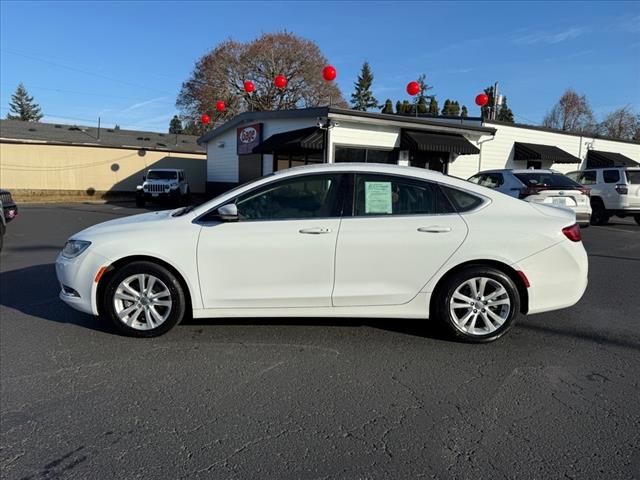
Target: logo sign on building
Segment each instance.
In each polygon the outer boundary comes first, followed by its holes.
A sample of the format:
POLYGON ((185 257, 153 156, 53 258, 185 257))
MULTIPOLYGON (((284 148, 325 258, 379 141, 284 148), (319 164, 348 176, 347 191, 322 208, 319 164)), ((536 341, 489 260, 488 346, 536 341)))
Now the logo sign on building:
POLYGON ((240 155, 253 153, 253 149, 261 143, 262 139, 262 123, 258 123, 237 128, 237 154, 240 155))

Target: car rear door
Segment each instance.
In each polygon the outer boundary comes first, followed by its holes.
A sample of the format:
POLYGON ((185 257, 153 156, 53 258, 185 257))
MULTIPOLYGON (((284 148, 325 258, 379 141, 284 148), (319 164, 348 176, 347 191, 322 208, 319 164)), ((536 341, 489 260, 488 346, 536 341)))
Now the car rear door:
POLYGON ((335 251, 342 206, 342 185, 344 174, 324 174, 300 175, 273 182, 240 196, 235 201, 241 219, 235 222, 208 221, 204 219, 197 250, 197 259, 202 298, 205 308, 319 307, 331 305, 331 292, 333 287, 335 251))
POLYGON ((640 209, 640 168, 635 169, 627 169, 625 172, 626 177, 628 186, 628 195, 629 207, 634 208, 640 209))
POLYGON ((467 226, 460 216, 455 212, 437 184, 431 182, 399 176, 372 174, 356 174, 355 179, 353 216, 343 218, 337 243, 335 281, 332 300, 334 306, 395 305, 409 302, 459 247, 467 236, 467 226))

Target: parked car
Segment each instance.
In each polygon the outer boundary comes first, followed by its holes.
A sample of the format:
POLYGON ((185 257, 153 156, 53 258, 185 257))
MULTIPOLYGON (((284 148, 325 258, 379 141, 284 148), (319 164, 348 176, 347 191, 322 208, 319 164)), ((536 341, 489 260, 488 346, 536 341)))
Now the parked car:
POLYGON ((591 199, 592 213, 591 222, 596 225, 602 225, 607 223, 612 215, 623 218, 627 216, 633 216, 637 224, 640 225, 640 167, 619 167, 617 168, 605 168, 591 169, 569 172, 568 176, 591 190, 591 199))
POLYGON ((576 218, 580 226, 585 227, 589 225, 592 211, 589 199, 590 193, 588 189, 561 173, 551 170, 534 169, 522 170, 512 170, 504 169, 484 171, 470 177, 469 181, 498 191, 511 196, 531 202, 569 209, 575 212, 576 218))
POLYGON ((18 208, 13 199, 9 191, 0 189, 0 251, 3 247, 4 236, 6 233, 6 229, 7 223, 11 222, 18 214, 18 208))
POLYGON ((189 313, 195 317, 387 317, 441 320, 456 337, 473 342, 494 341, 510 329, 519 313, 536 313, 568 307, 579 301, 587 286, 588 260, 573 212, 540 204, 523 202, 476 185, 424 169, 394 165, 341 163, 298 167, 277 172, 234 189, 202 205, 138 215, 102 223, 75 234, 67 242, 56 263, 61 299, 76 309, 111 321, 121 333, 145 338, 166 333, 189 313))
POLYGON ((169 199, 182 204, 187 204, 190 200, 190 189, 184 171, 180 169, 149 169, 143 177, 143 183, 137 187, 136 196, 136 206, 143 207, 147 201, 169 199))

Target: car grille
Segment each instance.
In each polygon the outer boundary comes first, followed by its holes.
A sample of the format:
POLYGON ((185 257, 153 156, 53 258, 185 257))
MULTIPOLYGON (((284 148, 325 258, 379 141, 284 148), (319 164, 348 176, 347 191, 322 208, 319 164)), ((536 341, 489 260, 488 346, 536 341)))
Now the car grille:
POLYGON ((165 185, 157 184, 153 184, 149 185, 146 185, 144 190, 150 192, 155 193, 159 192, 161 193, 165 191, 165 185))
POLYGON ((7 192, 0 192, 0 201, 2 201, 2 203, 6 205, 7 204, 13 203, 11 193, 7 192))

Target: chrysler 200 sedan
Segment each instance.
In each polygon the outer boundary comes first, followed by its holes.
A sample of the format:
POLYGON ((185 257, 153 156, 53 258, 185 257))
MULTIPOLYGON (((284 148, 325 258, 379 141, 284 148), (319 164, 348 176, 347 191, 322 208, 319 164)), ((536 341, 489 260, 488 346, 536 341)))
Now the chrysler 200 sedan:
POLYGON ((390 165, 362 164, 328 164, 288 169, 241 186, 199 206, 137 215, 102 223, 71 236, 55 263, 63 300, 74 308, 112 322, 122 334, 147 338, 167 332, 185 317, 381 317, 440 320, 456 338, 473 342, 495 341, 512 327, 517 316, 559 309, 575 304, 586 290, 588 262, 574 212, 538 204, 527 203, 477 185, 423 169, 390 165))

